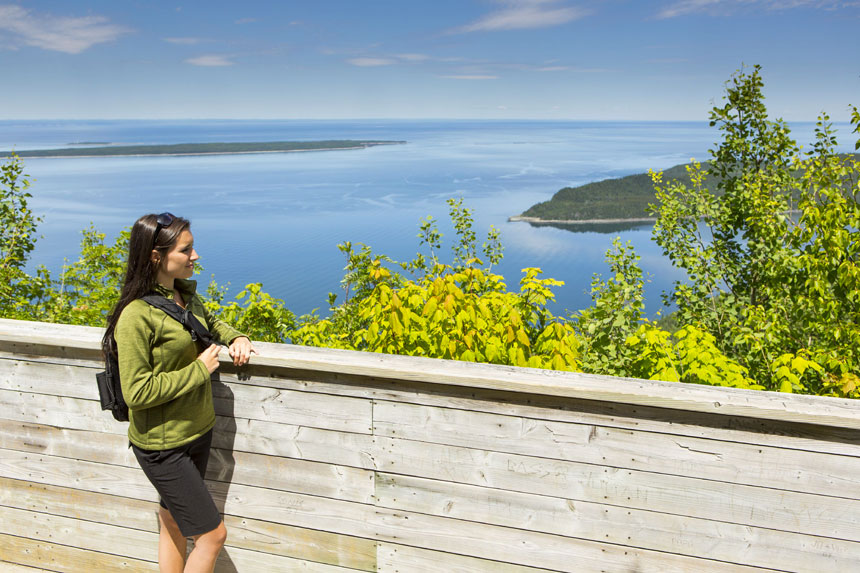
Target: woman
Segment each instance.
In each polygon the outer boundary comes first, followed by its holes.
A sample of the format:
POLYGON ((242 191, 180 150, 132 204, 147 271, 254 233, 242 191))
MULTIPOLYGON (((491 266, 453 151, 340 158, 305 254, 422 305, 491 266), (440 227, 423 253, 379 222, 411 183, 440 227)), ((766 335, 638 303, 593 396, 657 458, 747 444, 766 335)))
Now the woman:
POLYGON ((208 459, 215 417, 210 377, 218 367, 219 346, 214 344, 200 351, 183 325, 140 298, 153 292, 159 293, 191 311, 210 331, 215 338, 229 344, 229 353, 237 367, 246 364, 255 350, 246 336, 209 315, 196 292, 196 282, 190 279, 198 255, 195 250, 189 220, 166 213, 145 215, 136 221, 131 231, 127 270, 119 301, 108 318, 105 342, 113 335, 116 342, 123 395, 129 407, 129 441, 142 469, 161 497, 159 511, 160 530, 158 558, 161 571, 213 571, 216 559, 226 539, 226 528, 203 479, 208 459), (194 538, 194 548, 186 561, 187 537, 194 538))

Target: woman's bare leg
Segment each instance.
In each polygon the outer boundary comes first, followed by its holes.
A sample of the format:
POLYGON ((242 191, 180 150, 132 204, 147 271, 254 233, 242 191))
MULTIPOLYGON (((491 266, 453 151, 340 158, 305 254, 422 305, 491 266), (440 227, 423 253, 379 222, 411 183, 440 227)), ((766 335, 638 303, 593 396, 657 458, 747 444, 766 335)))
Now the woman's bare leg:
POLYGON ((227 535, 227 531, 223 521, 214 529, 201 535, 194 537, 194 547, 189 555, 185 568, 185 573, 211 573, 214 569, 217 558, 226 540, 227 535))
POLYGON ((160 525, 158 559, 159 565, 159 570, 163 573, 180 573, 184 570, 187 547, 187 540, 181 533, 177 524, 168 510, 159 505, 159 519, 160 525))

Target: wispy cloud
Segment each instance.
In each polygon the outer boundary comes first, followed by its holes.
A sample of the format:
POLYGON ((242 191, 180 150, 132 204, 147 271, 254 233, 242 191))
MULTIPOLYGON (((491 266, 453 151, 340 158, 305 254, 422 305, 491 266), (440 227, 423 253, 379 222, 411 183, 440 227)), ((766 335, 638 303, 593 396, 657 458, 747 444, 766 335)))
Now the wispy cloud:
POLYGON ((228 56, 220 55, 203 55, 197 57, 186 59, 185 62, 192 65, 204 67, 221 67, 234 65, 234 62, 231 61, 228 56))
POLYGON ((492 75, 479 75, 477 74, 467 75, 445 75, 439 76, 446 79, 467 80, 494 80, 498 79, 498 76, 492 75))
POLYGON ((360 67, 376 67, 392 65, 398 62, 394 58, 373 57, 358 57, 346 60, 349 64, 360 67))
POLYGON ((397 58, 405 61, 414 62, 427 61, 431 57, 424 54, 410 53, 406 54, 399 54, 396 56, 397 58))
MULTIPOLYGON (((368 56, 358 56, 346 59, 345 62, 351 65, 361 67, 381 67, 405 65, 414 66, 424 66, 439 78, 463 80, 494 80, 511 71, 531 73, 591 73, 609 71, 602 68, 588 68, 570 65, 555 59, 537 63, 513 62, 478 60, 461 57, 441 57, 418 53, 401 53, 399 54, 376 54, 368 56)), ((332 51, 326 51, 327 55, 338 55, 332 51)))
POLYGON ((386 66, 398 64, 417 64, 432 61, 439 61, 438 59, 424 54, 414 53, 402 53, 404 54, 374 56, 354 57, 346 60, 346 62, 352 65, 362 67, 371 67, 386 66))
POLYGON ((0 5, 0 30, 11 34, 11 45, 16 47, 20 44, 71 54, 78 54, 97 44, 111 42, 131 30, 118 25, 111 24, 107 18, 100 16, 70 17, 55 16, 48 14, 35 14, 17 5, 0 5))
POLYGON ((756 8, 774 11, 806 7, 830 10, 837 10, 843 8, 856 8, 859 4, 855 1, 825 0, 679 0, 667 5, 656 14, 657 19, 665 19, 700 13, 707 13, 720 16, 729 15, 743 8, 752 9, 756 8))
POLYGON ((188 37, 173 37, 171 38, 164 38, 164 41, 170 43, 180 45, 196 45, 210 41, 202 38, 188 37))
POLYGON ((456 29, 455 32, 466 32, 489 31, 542 28, 556 26, 588 16, 588 10, 571 6, 559 5, 559 0, 496 0, 496 3, 501 4, 502 8, 490 13, 473 23, 456 29))
MULTIPOLYGON (((722 0, 682 0, 664 8, 658 13, 657 17, 661 19, 672 18, 692 13, 701 12, 720 4, 722 0)), ((725 6, 725 1, 722 2, 725 6)))

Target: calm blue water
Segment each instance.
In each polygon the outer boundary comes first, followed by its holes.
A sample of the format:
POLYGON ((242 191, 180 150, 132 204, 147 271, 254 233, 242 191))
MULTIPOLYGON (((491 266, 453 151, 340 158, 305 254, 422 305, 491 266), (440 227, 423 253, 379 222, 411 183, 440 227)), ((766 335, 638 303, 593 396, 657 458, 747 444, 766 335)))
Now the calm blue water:
MULTIPOLYGON (((692 157, 703 160, 719 134, 705 123, 430 121, 0 121, 0 149, 54 148, 81 142, 109 142, 114 144, 345 139, 405 139, 408 144, 357 150, 277 154, 170 157, 27 159, 26 169, 33 179, 31 207, 44 219, 32 263, 58 270, 64 259, 77 259, 81 230, 92 224, 111 238, 143 213, 169 211, 190 219, 205 270, 201 278, 205 284, 212 273, 219 283, 231 282, 233 294, 246 283, 257 282, 299 315, 318 307, 325 313, 327 292, 339 292, 345 259, 335 246, 342 241, 362 242, 398 260, 410 260, 418 250, 418 222, 429 214, 436 218, 449 246, 452 235, 445 199, 461 196, 474 211, 479 238, 492 224, 501 230, 506 257, 497 269, 514 288, 525 266, 542 267, 546 276, 565 281, 553 310, 558 313, 588 306, 591 274, 608 271, 602 259, 615 235, 632 242, 651 281, 646 290, 649 313, 660 309, 660 293, 680 277, 650 240, 650 225, 619 233, 574 232, 507 221, 508 217, 552 196, 559 188, 686 163, 692 157)), ((808 143, 813 125, 793 126, 799 141, 808 143)))

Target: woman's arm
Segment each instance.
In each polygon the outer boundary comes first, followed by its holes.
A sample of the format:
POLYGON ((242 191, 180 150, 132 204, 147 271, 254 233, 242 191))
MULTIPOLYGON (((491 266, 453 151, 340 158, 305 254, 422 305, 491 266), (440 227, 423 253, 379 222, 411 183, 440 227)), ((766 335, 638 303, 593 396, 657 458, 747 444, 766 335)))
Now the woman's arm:
POLYGON ((242 366, 248 363, 252 354, 258 353, 247 336, 214 316, 210 313, 201 299, 195 294, 195 310, 200 307, 206 325, 211 334, 218 340, 225 342, 229 345, 228 350, 229 354, 233 360, 235 366, 242 366))

